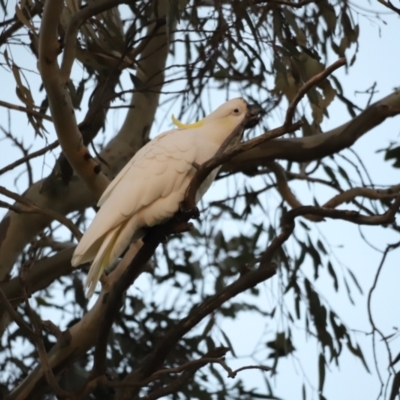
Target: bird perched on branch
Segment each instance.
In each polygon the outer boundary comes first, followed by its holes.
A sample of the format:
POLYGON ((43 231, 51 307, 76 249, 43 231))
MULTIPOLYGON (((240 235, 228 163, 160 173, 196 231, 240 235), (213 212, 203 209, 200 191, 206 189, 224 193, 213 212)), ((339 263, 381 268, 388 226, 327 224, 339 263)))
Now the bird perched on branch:
MULTIPOLYGON (((72 266, 93 261, 86 280, 87 297, 90 298, 103 271, 117 259, 131 242, 144 236, 146 228, 160 224, 171 218, 179 209, 180 204, 184 199, 186 190, 198 167, 213 157, 228 137, 239 127, 244 124, 243 128, 253 127, 257 124, 261 110, 259 106, 247 104, 245 100, 238 98, 227 102, 203 119, 191 124, 183 124, 173 117, 173 121, 177 127, 158 136, 139 150, 109 185, 98 202, 99 210, 89 227, 81 239, 72 257, 72 266)), ((201 198, 211 185, 219 168, 209 174, 196 192, 196 203, 201 198)))

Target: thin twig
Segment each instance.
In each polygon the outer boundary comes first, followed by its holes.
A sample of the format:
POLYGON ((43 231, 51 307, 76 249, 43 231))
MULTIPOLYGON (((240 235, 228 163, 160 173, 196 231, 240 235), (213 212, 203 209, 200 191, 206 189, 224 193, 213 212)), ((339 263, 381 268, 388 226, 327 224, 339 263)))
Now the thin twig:
POLYGON ((390 1, 383 0, 379 0, 377 1, 386 7, 400 15, 400 8, 395 7, 390 1))
POLYGON ((58 383, 54 375, 48 359, 47 353, 43 341, 42 336, 41 327, 38 320, 42 323, 42 322, 38 314, 34 313, 30 305, 26 290, 23 284, 23 296, 24 296, 27 313, 29 317, 33 327, 33 339, 37 349, 43 372, 47 382, 53 391, 56 396, 60 398, 68 398, 72 393, 65 391, 59 387, 58 383))
POLYGON ((34 342, 34 333, 32 330, 19 314, 11 304, 5 295, 2 289, 0 287, 0 298, 1 302, 6 308, 9 314, 14 321, 19 327, 26 336, 34 342))
POLYGON ((49 116, 40 112, 33 110, 28 109, 28 108, 10 103, 0 100, 0 106, 10 109, 20 111, 31 115, 40 118, 50 121, 52 121, 52 120, 51 116, 49 116))
POLYGON ((57 139, 56 141, 55 141, 49 145, 39 150, 25 156, 1 169, 0 170, 0 175, 1 175, 9 171, 26 162, 32 159, 42 155, 48 152, 49 151, 54 149, 59 146, 59 143, 57 139))
POLYGON ((346 58, 341 58, 335 62, 320 73, 316 75, 311 78, 306 82, 304 84, 298 91, 289 106, 286 113, 285 121, 283 125, 284 127, 291 126, 292 122, 296 108, 299 102, 311 88, 320 82, 324 80, 337 69, 342 66, 346 64, 346 58))
POLYGON ((376 288, 384 263, 389 252, 400 247, 400 242, 388 245, 383 253, 382 258, 380 262, 372 285, 368 293, 367 302, 367 309, 369 321, 372 329, 372 342, 374 361, 375 367, 382 386, 383 386, 383 381, 380 374, 378 363, 375 341, 376 341, 376 332, 380 336, 382 341, 384 342, 388 353, 389 359, 389 367, 394 373, 392 356, 386 335, 376 326, 372 313, 372 295, 376 288))

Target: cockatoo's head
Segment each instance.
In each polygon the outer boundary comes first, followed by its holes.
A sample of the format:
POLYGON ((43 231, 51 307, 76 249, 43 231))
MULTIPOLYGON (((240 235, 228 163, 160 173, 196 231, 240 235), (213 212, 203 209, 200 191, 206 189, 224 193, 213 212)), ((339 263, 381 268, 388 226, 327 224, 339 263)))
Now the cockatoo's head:
POLYGON ((219 107, 213 112, 203 119, 204 123, 214 123, 221 120, 224 124, 228 125, 233 129, 243 122, 246 117, 247 120, 244 127, 249 128, 255 126, 259 120, 261 111, 262 111, 261 107, 257 105, 250 105, 242 98, 235 98, 225 103, 219 107))
POLYGON ((172 119, 175 125, 180 129, 195 128, 207 125, 212 125, 225 128, 231 132, 237 127, 246 119, 244 128, 249 128, 254 126, 258 123, 262 109, 257 105, 250 105, 242 98, 235 98, 223 104, 203 119, 191 124, 184 124, 180 122, 172 115, 172 119))

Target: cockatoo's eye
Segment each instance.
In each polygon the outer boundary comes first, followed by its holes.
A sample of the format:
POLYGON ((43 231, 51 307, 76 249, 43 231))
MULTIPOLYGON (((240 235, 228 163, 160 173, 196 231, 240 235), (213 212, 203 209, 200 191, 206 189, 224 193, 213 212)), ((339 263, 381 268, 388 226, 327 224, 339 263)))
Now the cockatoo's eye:
POLYGON ((233 110, 234 114, 238 114, 239 113, 239 109, 237 108, 233 110))

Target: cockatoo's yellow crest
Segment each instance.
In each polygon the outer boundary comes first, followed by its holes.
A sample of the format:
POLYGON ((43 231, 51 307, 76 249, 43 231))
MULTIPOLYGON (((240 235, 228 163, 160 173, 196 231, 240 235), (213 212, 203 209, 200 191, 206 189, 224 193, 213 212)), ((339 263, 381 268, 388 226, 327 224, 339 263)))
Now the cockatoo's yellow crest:
POLYGON ((180 129, 184 129, 195 128, 203 126, 204 122, 203 120, 200 120, 196 122, 189 124, 187 124, 183 123, 176 119, 174 115, 172 115, 172 122, 180 129))

